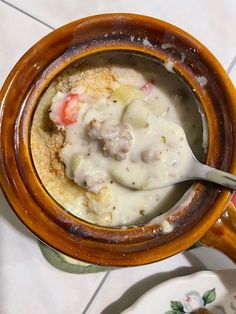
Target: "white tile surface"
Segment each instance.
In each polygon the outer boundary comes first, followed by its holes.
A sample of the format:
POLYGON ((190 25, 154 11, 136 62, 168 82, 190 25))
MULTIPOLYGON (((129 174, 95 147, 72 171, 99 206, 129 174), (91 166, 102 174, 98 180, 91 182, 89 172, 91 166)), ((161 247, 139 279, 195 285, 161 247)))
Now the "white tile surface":
MULTIPOLYGON (((185 275, 201 270, 214 270, 226 268, 235 268, 235 265, 227 258, 216 250, 203 248, 199 248, 194 250, 179 254, 163 261, 149 265, 139 267, 117 270, 111 272, 99 292, 97 296, 88 309, 87 314, 93 314, 97 313, 108 314, 120 313, 134 303, 141 295, 160 283, 173 277, 185 275)), ((147 308, 147 313, 152 313, 148 310, 147 308)))
POLYGON ((55 27, 86 16, 91 15, 110 12, 127 12, 148 15, 165 20, 182 28, 193 35, 208 47, 224 66, 227 69, 236 52, 236 36, 234 35, 236 31, 236 20, 235 16, 236 8, 236 0, 230 0, 218 1, 212 0, 152 0, 121 0, 117 1, 105 0, 71 0, 66 2, 62 0, 7 0, 11 3, 34 16, 55 27))
POLYGON ((48 33, 50 29, 35 21, 27 16, 20 13, 16 10, 1 2, 0 3, 0 45, 0 87, 1 87, 7 75, 14 65, 23 54, 37 41, 48 33))
POLYGON ((104 276, 104 273, 77 275, 62 272, 54 268, 45 260, 40 251, 35 239, 27 229, 21 224, 4 199, 1 192, 0 195, 1 208, 0 215, 0 314, 65 314, 69 313, 74 314, 82 313, 93 293, 104 276))
MULTIPOLYGON (((18 313, 23 314, 55 314, 73 313, 80 313, 85 307, 104 275, 103 273, 86 275, 73 275, 64 273, 50 266, 43 257, 38 247, 36 240, 17 218, 6 202, 0 191, 0 202, 1 206, 0 215, 0 314, 14 314, 18 313)), ((0 38, 1 42, 0 55, 0 87, 13 66, 25 51, 29 49, 33 44, 51 30, 29 17, 6 5, 0 2, 0 38)))
POLYGON ((235 86, 236 89, 236 55, 235 57, 235 61, 234 65, 229 74, 230 77, 235 86))

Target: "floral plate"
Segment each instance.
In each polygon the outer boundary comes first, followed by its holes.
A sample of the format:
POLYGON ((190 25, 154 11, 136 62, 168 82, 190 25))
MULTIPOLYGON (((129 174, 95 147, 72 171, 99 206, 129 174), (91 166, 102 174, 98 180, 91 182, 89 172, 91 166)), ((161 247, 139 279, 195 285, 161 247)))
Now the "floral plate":
POLYGON ((236 269, 226 269, 228 270, 214 271, 201 271, 188 276, 178 277, 167 281, 155 287, 142 296, 138 301, 123 313, 127 314, 130 313, 141 314, 145 313, 166 314, 172 314, 195 313, 201 314, 205 313, 218 314, 236 314, 236 269))

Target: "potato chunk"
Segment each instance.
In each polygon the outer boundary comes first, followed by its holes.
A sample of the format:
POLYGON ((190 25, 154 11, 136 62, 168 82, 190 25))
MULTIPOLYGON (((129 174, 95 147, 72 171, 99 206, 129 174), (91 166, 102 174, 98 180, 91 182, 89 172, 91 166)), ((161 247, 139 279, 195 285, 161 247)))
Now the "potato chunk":
POLYGON ((147 106, 147 105, 145 101, 139 99, 135 99, 128 105, 126 110, 123 116, 123 122, 131 124, 133 127, 138 128, 144 128, 148 126, 149 109, 148 111, 147 106))
POLYGON ((131 85, 121 85, 120 87, 113 91, 112 95, 111 93, 111 98, 115 100, 121 101, 124 105, 126 105, 135 99, 142 99, 145 97, 145 93, 141 90, 135 86, 131 85))
POLYGON ((98 215, 104 216, 103 215, 107 214, 112 211, 112 210, 115 205, 115 198, 112 192, 112 190, 107 187, 103 187, 97 194, 88 192, 86 192, 86 196, 88 203, 89 210, 92 211, 98 215))
POLYGON ((157 100, 153 98, 150 98, 148 101, 148 107, 149 109, 154 115, 164 117, 167 115, 169 108, 164 102, 157 100))

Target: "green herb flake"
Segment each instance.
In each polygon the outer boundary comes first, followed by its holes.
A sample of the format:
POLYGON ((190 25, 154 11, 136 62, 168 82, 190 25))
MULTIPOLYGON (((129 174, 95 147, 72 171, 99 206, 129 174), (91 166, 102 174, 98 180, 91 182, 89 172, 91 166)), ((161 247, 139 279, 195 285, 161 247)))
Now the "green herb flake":
POLYGON ((166 137, 164 136, 160 137, 162 138, 162 141, 165 145, 166 143, 166 137))
POLYGON ((139 212, 140 215, 144 215, 144 209, 141 209, 139 212))

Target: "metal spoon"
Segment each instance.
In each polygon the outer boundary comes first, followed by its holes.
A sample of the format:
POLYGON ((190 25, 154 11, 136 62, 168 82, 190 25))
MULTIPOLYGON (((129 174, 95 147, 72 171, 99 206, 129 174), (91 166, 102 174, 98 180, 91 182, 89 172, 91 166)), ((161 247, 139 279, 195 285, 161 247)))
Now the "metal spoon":
POLYGON ((219 170, 204 164, 200 162, 193 156, 192 165, 192 170, 190 174, 186 174, 186 176, 177 178, 171 182, 163 184, 161 181, 157 180, 156 181, 152 179, 150 182, 142 186, 138 186, 132 185, 128 183, 123 180, 116 179, 119 183, 128 187, 139 190, 149 190, 167 187, 168 186, 179 183, 184 181, 197 180, 209 181, 232 189, 236 189, 236 176, 232 174, 219 170))
MULTIPOLYGON (((175 169, 174 175, 171 176, 171 171, 161 174, 161 168, 170 170, 171 166, 165 160, 164 164, 159 161, 155 161, 154 163, 145 163, 141 161, 129 163, 120 163, 112 173, 115 180, 121 184, 128 187, 139 190, 148 190, 166 187, 180 182, 192 180, 201 180, 213 182, 231 189, 236 189, 236 176, 232 174, 213 168, 198 161, 194 155, 188 143, 184 130, 176 124, 168 121, 172 127, 176 127, 182 136, 181 146, 178 147, 178 150, 182 151, 181 159, 179 159, 179 165, 182 161, 182 167, 177 165, 175 169), (123 170, 128 166, 130 170, 128 173, 123 170)), ((167 120, 155 118, 154 123, 160 126, 166 127, 167 120)), ((154 147, 156 142, 154 139, 154 147)), ((157 150, 159 144, 157 144, 157 150)))
MULTIPOLYGON (((183 178, 180 178, 174 182, 172 183, 178 183, 183 181, 194 180, 200 180, 209 181, 227 187, 231 189, 236 189, 236 176, 227 172, 222 171, 209 166, 204 164, 200 162, 193 156, 193 161, 192 159, 193 164, 192 173, 187 176, 183 178)), ((154 188, 160 188, 160 184, 156 183, 156 187, 151 187, 154 188)), ((143 188, 145 189, 149 189, 148 186, 147 188, 143 188)))

